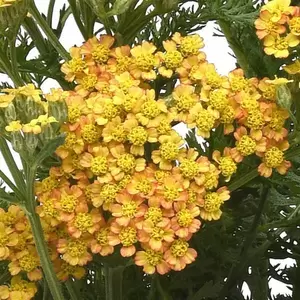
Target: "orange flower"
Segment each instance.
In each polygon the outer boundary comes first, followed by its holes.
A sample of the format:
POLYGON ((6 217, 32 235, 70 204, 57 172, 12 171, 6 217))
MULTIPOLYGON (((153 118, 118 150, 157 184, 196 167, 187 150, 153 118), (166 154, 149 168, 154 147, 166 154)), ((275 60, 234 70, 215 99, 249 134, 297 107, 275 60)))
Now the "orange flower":
POLYGON ((173 130, 170 135, 164 135, 160 136, 158 140, 159 140, 160 143, 159 150, 156 150, 152 151, 152 155, 151 157, 153 161, 155 164, 159 164, 160 169, 165 170, 171 170, 175 162, 175 160, 181 159, 181 158, 185 157, 185 152, 186 152, 184 148, 182 148, 184 144, 184 141, 178 133, 174 130, 173 130))
POLYGON ((37 281, 42 279, 42 272, 40 268, 39 269, 40 263, 38 257, 38 255, 34 246, 27 246, 27 248, 17 253, 12 257, 11 261, 8 266, 10 272, 13 276, 18 274, 22 271, 26 273, 29 280, 33 281, 37 281))
POLYGON ((280 34, 282 34, 286 32, 286 27, 282 25, 286 23, 286 19, 283 15, 277 22, 272 21, 274 15, 267 10, 262 10, 260 13, 259 18, 255 20, 254 25, 255 23, 255 28, 257 29, 256 33, 259 39, 262 39, 269 35, 280 34))
POLYGON ((123 194, 118 194, 116 198, 117 204, 113 204, 111 208, 112 216, 115 217, 115 222, 122 226, 128 226, 131 220, 135 221, 140 218, 144 215, 147 208, 147 206, 143 204, 142 204, 145 200, 137 195, 132 195, 125 193, 121 193, 123 194))
POLYGON ((291 165, 290 161, 284 160, 284 151, 288 149, 289 145, 288 141, 282 141, 281 143, 273 145, 273 143, 270 143, 267 148, 266 152, 262 154, 262 160, 263 162, 259 165, 258 170, 261 176, 267 177, 271 177, 273 169, 277 170, 279 174, 284 175, 291 166, 291 165))
POLYGON ((17 245, 18 241, 18 235, 15 231, 14 233, 14 229, 6 226, 5 225, 4 223, 0 222, 0 261, 5 260, 9 257, 10 253, 10 247, 17 245))
POLYGON ((177 178, 171 175, 164 179, 163 183, 156 188, 156 192, 155 193, 149 200, 149 205, 152 206, 157 206, 161 205, 162 207, 166 209, 170 209, 173 207, 173 203, 180 201, 186 201, 187 197, 187 194, 184 188, 183 182, 182 182, 181 178, 177 178))
POLYGON ((225 147, 223 152, 223 156, 222 157, 220 151, 216 150, 213 153, 212 158, 217 162, 219 166, 218 167, 224 177, 226 182, 230 181, 231 177, 237 170, 237 166, 231 155, 231 149, 227 147, 225 147))
POLYGON ((69 187, 64 187, 58 190, 57 189, 52 192, 52 197, 57 200, 53 203, 58 212, 58 219, 65 222, 68 222, 74 218, 76 211, 77 212, 87 209, 87 205, 82 189, 75 185, 69 187))
POLYGON ((109 245, 114 246, 121 244, 122 246, 120 250, 121 255, 124 257, 129 257, 135 254, 136 250, 135 244, 137 243, 137 231, 133 222, 131 222, 126 226, 122 226, 120 225, 116 222, 112 222, 110 229, 111 231, 108 236, 109 244, 109 245))
POLYGON ((91 192, 91 201, 94 207, 98 208, 98 207, 102 206, 103 210, 110 210, 112 205, 115 201, 116 196, 119 190, 118 184, 112 183, 103 184, 96 180, 95 180, 91 186, 90 188, 91 192))
POLYGON ((191 207, 187 207, 186 203, 182 202, 176 202, 174 205, 175 210, 176 214, 171 220, 171 227, 179 238, 188 239, 196 232, 200 229, 201 222, 197 219, 195 219, 196 217, 200 215, 200 211, 199 207, 195 206, 191 207))
POLYGON ((135 256, 134 260, 136 265, 141 266, 143 267, 143 271, 147 274, 153 274, 156 272, 162 275, 167 274, 165 273, 169 272, 170 268, 166 262, 163 257, 163 253, 160 251, 155 251, 150 248, 146 246, 144 246, 145 250, 143 251, 138 251, 135 256))
POLYGON ((77 238, 81 237, 83 234, 88 233, 92 234, 100 228, 100 224, 99 223, 100 221, 103 217, 102 216, 97 209, 93 209, 89 212, 88 213, 88 208, 81 208, 81 210, 77 211, 73 219, 67 224, 68 230, 69 233, 72 237, 77 238))
POLYGON ((181 239, 174 240, 169 249, 165 252, 164 257, 166 261, 172 269, 176 271, 180 271, 184 269, 186 265, 191 263, 196 260, 194 259, 197 257, 197 253, 194 249, 190 248, 189 247, 189 243, 182 239, 181 239))
POLYGON ((143 225, 143 229, 138 232, 138 240, 142 243, 147 243, 152 250, 157 251, 162 251, 163 249, 164 243, 171 243, 174 239, 174 232, 171 228, 171 224, 169 219, 165 218, 163 220, 155 224, 152 221, 148 220, 144 221, 143 225))
POLYGON ((128 45, 124 45, 126 46, 117 47, 111 50, 110 56, 112 56, 113 57, 108 60, 108 68, 111 73, 115 74, 115 73, 119 74, 129 70, 132 63, 132 58, 130 52, 130 46, 128 45))
POLYGON ((58 259, 54 261, 54 268, 58 278, 61 281, 66 281, 71 277, 76 279, 77 280, 81 279, 84 275, 85 275, 86 271, 83 267, 76 265, 75 266, 71 265, 65 261, 61 260, 62 259, 58 259))
POLYGON ((77 266, 75 265, 83 266, 87 264, 88 262, 92 260, 92 255, 88 252, 87 243, 87 242, 82 239, 75 239, 70 238, 66 239, 59 239, 58 242, 57 246, 57 250, 61 255, 62 253, 62 259, 64 260, 72 266, 77 266))
POLYGON ((213 220, 218 220, 221 216, 222 212, 220 209, 221 205, 230 198, 229 191, 226 187, 221 187, 215 192, 210 192, 206 193, 204 197, 204 201, 202 205, 200 205, 200 215, 202 219, 210 221, 213 220))
POLYGON ((111 145, 110 147, 110 151, 115 160, 113 160, 110 167, 110 171, 115 180, 119 181, 120 180, 126 175, 124 174, 133 174, 136 170, 136 172, 140 172, 144 170, 146 166, 146 162, 144 158, 136 158, 131 154, 126 151, 124 145, 122 144, 119 144, 115 145, 111 145))
POLYGON ((138 79, 141 78, 145 80, 152 80, 156 79, 156 74, 154 70, 154 68, 158 67, 159 65, 159 60, 158 56, 153 53, 156 51, 156 47, 151 43, 147 42, 143 42, 142 44, 134 47, 130 51, 133 57, 133 64, 130 71, 133 76, 138 79))
POLYGON ((95 37, 90 38, 81 48, 81 54, 83 54, 84 55, 88 65, 100 64, 100 65, 105 63, 108 61, 110 53, 110 49, 114 42, 114 38, 112 36, 106 35, 102 35, 99 40, 95 37))
POLYGON ((244 127, 239 127, 234 134, 235 139, 237 140, 235 148, 231 149, 231 155, 233 159, 237 162, 241 162, 242 161, 244 157, 254 154, 254 153, 263 152, 266 150, 266 139, 267 138, 263 137, 259 140, 256 140, 254 136, 250 135, 248 135, 247 129, 244 127))
POLYGON ((103 218, 100 222, 100 227, 99 231, 95 232, 94 235, 94 239, 91 240, 90 245, 90 246, 92 253, 98 253, 102 256, 106 256, 112 254, 114 250, 114 247, 110 245, 109 244, 110 224, 106 224, 104 219, 103 218))
POLYGON ((72 47, 70 50, 70 54, 72 59, 70 61, 66 62, 62 65, 61 70, 65 75, 66 73, 65 79, 70 82, 74 81, 75 77, 87 70, 87 66, 86 62, 82 59, 81 50, 81 48, 76 47, 72 47))
POLYGON ((93 178, 93 176, 96 176, 99 182, 102 183, 107 183, 111 181, 112 181, 112 176, 109 170, 109 164, 111 160, 112 162, 112 157, 109 152, 109 148, 100 146, 96 146, 92 148, 92 150, 93 154, 86 152, 81 156, 80 163, 81 166, 88 169, 88 176, 89 178, 93 178))

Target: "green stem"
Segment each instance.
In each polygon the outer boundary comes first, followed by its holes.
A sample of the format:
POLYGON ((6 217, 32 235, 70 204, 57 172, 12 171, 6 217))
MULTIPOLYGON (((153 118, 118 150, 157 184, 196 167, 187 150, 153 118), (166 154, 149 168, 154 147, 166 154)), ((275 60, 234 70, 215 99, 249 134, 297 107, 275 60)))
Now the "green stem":
POLYGON ((232 35, 232 31, 228 23, 222 20, 217 20, 217 22, 225 37, 236 58, 239 65, 243 70, 245 73, 246 77, 251 77, 254 75, 252 70, 248 62, 248 60, 245 54, 236 44, 234 36, 232 35))
POLYGON ((53 12, 54 10, 55 0, 50 0, 48 7, 47 18, 46 17, 47 22, 51 28, 52 26, 53 12))
POLYGON ((27 175, 26 173, 27 183, 27 202, 26 204, 27 216, 30 222, 31 228, 33 235, 35 243, 36 248, 39 256, 42 268, 50 291, 52 295, 54 300, 65 300, 61 288, 61 286, 56 276, 49 254, 48 248, 45 239, 40 219, 35 210, 36 206, 36 202, 34 194, 34 188, 36 169, 36 163, 33 166, 29 168, 27 175))
POLYGON ((12 67, 5 53, 2 52, 4 51, 0 51, 0 66, 3 71, 9 76, 14 83, 16 87, 21 86, 22 86, 22 84, 19 80, 15 75, 13 71, 12 67))
POLYGON ((74 288, 73 281, 70 279, 66 281, 65 284, 66 287, 70 296, 70 299, 73 300, 79 300, 78 296, 75 289, 74 288))
POLYGON ((16 185, 19 190, 25 190, 25 182, 23 176, 21 172, 17 166, 14 158, 11 152, 5 139, 6 138, 0 137, 0 150, 6 163, 8 168, 11 173, 16 185))
POLYGON ((105 269, 106 276, 105 277, 106 283, 105 281, 106 289, 106 300, 122 300, 123 298, 122 294, 123 286, 123 277, 124 267, 122 266, 116 267, 112 267, 106 266, 105 269))
POLYGON ((47 22, 40 13, 35 4, 33 0, 32 1, 30 7, 29 6, 29 11, 32 15, 38 24, 44 32, 54 48, 55 48, 62 58, 66 61, 70 60, 70 55, 62 45, 50 27, 47 22))
POLYGON ((14 83, 18 86, 23 86, 24 84, 24 83, 21 77, 20 77, 17 60, 16 52, 15 39, 14 39, 9 42, 10 54, 10 60, 12 72, 14 73, 14 83))

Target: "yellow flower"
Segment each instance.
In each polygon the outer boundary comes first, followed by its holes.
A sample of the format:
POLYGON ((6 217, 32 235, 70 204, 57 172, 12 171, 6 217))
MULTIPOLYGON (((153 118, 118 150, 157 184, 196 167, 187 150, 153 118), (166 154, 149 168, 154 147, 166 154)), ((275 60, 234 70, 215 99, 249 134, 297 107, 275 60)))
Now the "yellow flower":
POLYGON ((39 102, 40 102, 41 99, 40 96, 42 93, 42 92, 40 89, 36 89, 34 85, 32 84, 28 84, 28 85, 18 88, 18 94, 23 95, 29 98, 32 98, 34 101, 39 102))
POLYGON ((283 68, 288 74, 292 75, 299 74, 300 72, 300 61, 298 58, 296 61, 291 64, 284 66, 283 68))
POLYGON ((0 9, 2 7, 6 7, 11 5, 17 1, 18 0, 0 0, 0 9))
POLYGON ((283 77, 278 78, 275 74, 275 79, 271 80, 268 79, 264 81, 267 82, 265 83, 271 84, 276 86, 286 84, 292 82, 293 82, 293 80, 289 80, 283 77))
POLYGON ((22 126, 19 120, 15 121, 13 121, 8 124, 5 128, 6 131, 11 132, 17 132, 21 130, 22 128, 22 126))
POLYGON ((272 14, 272 19, 271 17, 272 22, 276 23, 277 22, 283 18, 288 18, 286 17, 290 14, 293 14, 295 11, 295 7, 290 6, 291 2, 291 0, 272 0, 262 7, 262 11, 267 10, 272 14))
POLYGON ((296 47, 299 43, 300 42, 298 37, 290 33, 286 36, 282 37, 278 35, 274 36, 272 35, 268 35, 264 40, 264 46, 265 46, 264 50, 267 55, 273 55, 277 58, 285 58, 289 56, 289 48, 292 47, 296 47))
POLYGON ((14 100, 15 96, 16 95, 10 94, 0 94, 0 108, 5 108, 14 100))
POLYGON ((32 133, 37 134, 41 133, 41 126, 37 124, 39 123, 38 119, 34 119, 32 120, 28 123, 23 125, 22 127, 22 131, 25 133, 32 133))
POLYGON ((200 49, 204 47, 203 38, 202 38, 198 35, 191 35, 182 37, 180 33, 177 32, 173 35, 172 40, 175 41, 178 45, 179 43, 179 49, 183 56, 186 57, 192 55, 196 55, 198 54, 200 49))

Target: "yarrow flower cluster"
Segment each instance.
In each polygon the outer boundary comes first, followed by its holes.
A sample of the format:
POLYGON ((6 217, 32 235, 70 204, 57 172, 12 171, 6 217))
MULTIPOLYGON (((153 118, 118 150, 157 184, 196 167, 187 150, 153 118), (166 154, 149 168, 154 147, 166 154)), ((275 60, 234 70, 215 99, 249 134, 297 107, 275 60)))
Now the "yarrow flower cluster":
POLYGON ((264 50, 267 55, 273 55, 277 58, 284 58, 288 57, 295 47, 299 45, 300 39, 300 11, 298 6, 291 6, 291 0, 273 0, 262 6, 259 17, 255 22, 256 32, 259 39, 263 40, 264 50))
MULTIPOLYGON (((77 82, 75 90, 66 92, 54 88, 44 99, 48 100, 40 106, 40 92, 28 86, 15 90, 4 90, 4 94, 0 96, 0 108, 8 113, 16 105, 17 97, 29 89, 28 96, 32 106, 37 100, 41 112, 28 120, 20 120, 17 113, 6 122, 5 131, 8 136, 13 136, 16 132, 24 138, 29 133, 35 136, 43 133, 43 126, 61 126, 61 131, 66 134, 65 143, 55 151, 62 165, 51 167, 49 176, 37 183, 35 189, 38 202, 37 212, 41 218, 50 253, 59 278, 64 281, 70 277, 81 278, 85 272, 84 267, 95 255, 108 256, 118 249, 123 257, 133 257, 136 264, 149 274, 156 272, 164 274, 171 270, 180 271, 195 260, 197 253, 190 245, 190 238, 201 228, 201 221, 218 220, 222 215, 221 206, 231 197, 225 183, 231 180, 243 160, 257 156, 261 161, 258 170, 262 176, 269 177, 275 168, 280 174, 285 174, 290 165, 284 158, 284 151, 289 147, 284 123, 290 114, 275 103, 276 84, 266 78, 259 80, 255 78, 246 79, 241 69, 234 70, 227 76, 220 76, 201 50, 204 45, 202 38, 197 35, 183 36, 176 32, 170 40, 164 42, 162 52, 148 41, 134 47, 124 46, 114 48, 114 38, 106 35, 92 38, 79 47, 70 48, 71 60, 64 63, 62 67, 66 80, 77 82), (200 137, 207 139, 218 126, 225 135, 231 136, 233 143, 220 150, 214 149, 211 159, 186 146, 185 140, 173 127, 180 122, 184 123, 200 137), (168 82, 170 78, 179 80, 168 98, 158 92, 156 79, 168 82), (67 121, 63 122, 63 108, 65 104, 68 110, 67 121)), ((9 223, 0 220, 2 260, 10 260, 10 270, 13 276, 24 272, 30 280, 38 280, 41 276, 40 267, 26 220, 20 209, 12 205, 7 212, 2 211, 3 219, 10 219, 9 223), (9 218, 11 209, 21 215, 20 219, 9 218), (26 239, 23 247, 18 246, 26 239)))

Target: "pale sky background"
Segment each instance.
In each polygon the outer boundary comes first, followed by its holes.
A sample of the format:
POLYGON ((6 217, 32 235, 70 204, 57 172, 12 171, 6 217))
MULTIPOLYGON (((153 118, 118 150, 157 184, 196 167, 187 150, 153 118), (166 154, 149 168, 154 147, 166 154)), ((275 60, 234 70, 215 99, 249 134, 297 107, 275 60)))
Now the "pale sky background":
MULTIPOLYGON (((229 71, 233 70, 235 67, 235 59, 228 53, 232 53, 225 39, 221 37, 214 37, 212 32, 216 32, 216 25, 211 22, 202 30, 198 33, 204 38, 205 48, 203 49, 207 56, 207 60, 215 64, 219 73, 223 75, 227 75, 229 71)), ((78 30, 73 17, 69 17, 68 21, 67 21, 61 38, 61 42, 66 49, 68 49, 75 45, 80 46, 84 40, 78 30)), ((283 284, 276 280, 270 280, 270 285, 272 288, 272 294, 275 295, 279 293, 285 294, 291 294, 288 288, 283 284)), ((35 2, 40 11, 46 14, 48 6, 49 0, 35 0, 35 2)), ((58 19, 58 15, 59 9, 68 1, 60 0, 56 2, 54 17, 54 27, 58 19)), ((52 80, 47 80, 42 87, 44 92, 48 92, 52 87, 58 87, 57 83, 52 80)), ((288 259, 286 260, 271 260, 272 264, 274 265, 280 262, 283 266, 287 264, 292 264, 293 260, 288 259)), ((0 165, 2 170, 11 178, 11 177, 0 153, 0 165)), ((244 284, 244 295, 250 295, 249 290, 246 284, 244 284)), ((0 81, 7 81, 7 76, 0 74, 0 81)), ((36 53, 34 50, 30 53, 30 58, 35 57, 36 53)))

